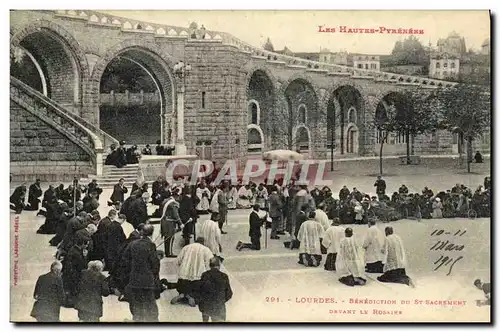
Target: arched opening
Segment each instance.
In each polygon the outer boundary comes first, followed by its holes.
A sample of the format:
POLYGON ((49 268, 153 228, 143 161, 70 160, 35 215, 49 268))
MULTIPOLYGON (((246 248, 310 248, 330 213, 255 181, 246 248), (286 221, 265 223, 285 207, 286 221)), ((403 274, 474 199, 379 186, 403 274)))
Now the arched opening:
POLYGON ((275 88, 271 79, 265 71, 258 69, 252 73, 248 82, 247 92, 248 108, 249 115, 248 118, 248 124, 254 124, 260 126, 264 134, 267 136, 272 127, 269 123, 270 116, 269 115, 272 111, 274 104, 275 94, 274 92, 275 88))
POLYGON ((398 155, 405 154, 406 152, 409 137, 405 131, 398 132, 391 132, 387 133, 381 130, 378 124, 382 124, 386 121, 394 121, 394 119, 405 116, 405 111, 407 103, 403 100, 403 96, 399 93, 395 92, 391 92, 383 97, 381 101, 377 104, 374 121, 376 129, 376 144, 375 149, 378 151, 383 140, 384 140, 384 154, 393 155, 398 155))
POLYGON ((248 124, 253 124, 258 126, 260 123, 260 109, 259 104, 258 102, 254 100, 250 100, 248 103, 248 121, 247 119, 248 124))
POLYGON ((14 57, 10 63, 10 75, 14 77, 27 84, 36 90, 48 97, 48 91, 47 80, 44 72, 41 66, 31 53, 25 49, 19 46, 14 51, 14 57))
POLYGON ((275 124, 273 127, 273 142, 277 142, 276 148, 283 148, 291 150, 300 149, 305 151, 311 149, 310 138, 305 124, 314 126, 319 119, 319 115, 316 111, 318 107, 318 99, 313 87, 306 79, 299 78, 290 82, 286 87, 284 91, 284 96, 285 104, 282 105, 281 109, 277 109, 273 117, 275 124), (297 128, 302 128, 306 130, 305 135, 302 129, 297 128))
POLYGON ((80 104, 81 92, 81 68, 77 57, 74 53, 66 40, 56 32, 50 29, 44 27, 40 27, 27 34, 15 44, 14 55, 14 61, 11 61, 11 74, 33 88, 44 94, 59 104, 71 110, 80 104))
POLYGON ((157 140, 167 143, 172 143, 172 128, 164 128, 164 114, 172 110, 174 103, 172 96, 174 82, 170 73, 170 69, 159 56, 150 51, 137 47, 132 47, 123 50, 116 54, 106 66, 100 79, 100 89, 99 118, 100 128, 120 140, 125 140, 130 144, 155 144, 157 140))
POLYGON ((304 126, 307 122, 307 113, 306 106, 303 104, 301 104, 298 108, 298 124, 304 124, 304 126))
POLYGON ((334 90, 327 106, 327 148, 331 150, 336 149, 340 154, 353 153, 359 153, 361 143, 359 139, 361 133, 359 127, 363 122, 362 119, 364 110, 363 99, 360 92, 354 86, 341 86, 334 90), (356 131, 353 131, 352 134, 348 133, 348 127, 352 125, 356 125, 356 131), (355 140, 351 139, 348 135, 354 135, 355 140), (347 146, 354 144, 352 148, 347 146))
POLYGON ((296 128, 295 138, 296 146, 295 150, 301 153, 305 153, 309 152, 310 146, 310 134, 308 128, 304 126, 300 126, 296 128))
POLYGON ((264 140, 263 133, 259 126, 251 124, 247 126, 247 143, 248 147, 247 148, 249 153, 261 153, 264 147, 264 140))
POLYGON ((347 153, 355 154, 358 153, 358 129, 356 125, 355 124, 351 124, 347 129, 346 136, 347 140, 346 149, 347 153))

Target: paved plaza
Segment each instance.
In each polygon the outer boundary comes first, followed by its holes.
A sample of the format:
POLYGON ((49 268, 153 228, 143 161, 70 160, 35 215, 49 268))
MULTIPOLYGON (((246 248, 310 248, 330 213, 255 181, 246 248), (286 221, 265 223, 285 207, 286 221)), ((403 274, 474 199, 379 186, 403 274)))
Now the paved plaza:
MULTIPOLYGON (((408 258, 408 273, 416 282, 416 289, 402 285, 379 283, 374 274, 368 274, 367 286, 351 288, 340 284, 334 272, 325 271, 322 267, 308 268, 298 264, 298 252, 285 249, 281 240, 268 240, 268 247, 258 252, 250 251, 237 252, 235 247, 238 240, 248 241, 248 210, 229 211, 228 224, 224 227, 228 234, 223 236, 224 271, 229 275, 234 295, 227 305, 228 321, 361 321, 380 320, 389 321, 442 320, 466 318, 470 321, 489 321, 489 307, 477 307, 474 302, 484 296, 472 284, 476 278, 490 280, 490 219, 471 219, 404 220, 389 223, 404 241, 408 258), (455 244, 465 245, 465 249, 459 254, 464 257, 454 265, 451 273, 448 277, 449 265, 433 271, 440 254, 428 250, 437 240, 429 235, 436 229, 442 229, 448 232, 467 231, 455 244), (449 300, 466 301, 466 305, 450 308, 438 306, 353 304, 349 303, 350 299, 395 300, 449 300), (307 298, 335 298, 333 303, 307 303, 307 298), (392 314, 372 314, 373 309, 391 311, 402 311, 402 315, 392 314), (361 314, 362 309, 367 309, 370 314, 361 314), (434 297, 438 289, 439 297, 434 297)), ((36 231, 45 219, 35 216, 36 212, 24 211, 19 217, 18 239, 19 253, 18 274, 19 280, 16 286, 11 285, 11 319, 17 321, 34 321, 29 315, 33 301, 32 295, 37 277, 48 271, 55 249, 47 244, 52 235, 36 235, 36 231)), ((438 180, 446 189, 458 181, 474 188, 482 182, 485 174, 474 174, 467 176, 451 173, 447 175, 400 175, 387 178, 388 192, 396 191, 402 181, 413 191, 426 186, 436 190, 438 180)), ((198 309, 183 305, 170 305, 169 300, 178 294, 175 290, 166 290, 158 301, 160 311, 160 321, 196 322, 201 321, 201 315, 198 309)), ((116 296, 104 297, 104 314, 102 321, 122 321, 132 319, 127 303, 118 302, 116 296)), ((373 193, 373 177, 361 176, 356 178, 348 177, 344 179, 349 187, 356 186, 362 191, 373 193)), ((166 258, 161 261, 161 277, 173 281, 177 280, 175 259, 166 258)), ((78 321, 76 310, 62 308, 61 321, 78 321)), ((103 217, 108 211, 106 203, 111 191, 107 188, 100 197, 100 212, 103 217)), ((355 237, 361 241, 368 227, 363 226, 353 226, 355 237)), ((336 194, 343 183, 332 180, 332 189, 336 194)), ((11 213, 11 240, 14 236, 15 215, 11 213)), ((153 238, 157 236, 159 229, 157 225, 153 238)), ((377 224, 382 231, 386 224, 377 224)), ((11 261, 11 276, 15 267, 11 261)))

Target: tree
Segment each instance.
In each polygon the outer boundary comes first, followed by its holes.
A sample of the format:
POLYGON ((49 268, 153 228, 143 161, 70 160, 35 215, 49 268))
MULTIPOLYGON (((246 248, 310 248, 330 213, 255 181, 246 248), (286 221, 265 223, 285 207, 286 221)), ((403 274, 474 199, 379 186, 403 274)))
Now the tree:
POLYGON ((389 105, 387 108, 381 105, 377 109, 375 115, 374 123, 377 130, 377 135, 380 135, 379 165, 380 175, 383 175, 383 148, 386 141, 390 133, 395 131, 397 127, 396 116, 396 109, 393 105, 389 105))
POLYGON ((401 96, 400 109, 397 110, 394 122, 395 131, 404 133, 406 139, 407 164, 411 163, 410 156, 412 153, 413 145, 410 150, 410 139, 412 139, 412 146, 414 137, 421 134, 429 134, 439 129, 443 119, 441 108, 439 104, 437 96, 435 92, 424 91, 420 89, 405 90, 401 96))
POLYGON ((467 143, 467 169, 470 173, 470 164, 472 160, 472 142, 480 137, 489 129, 491 121, 491 100, 489 88, 483 86, 462 84, 458 84, 450 88, 444 88, 437 91, 438 100, 443 112, 443 126, 453 132, 458 131, 467 143))
POLYGON ((406 40, 396 42, 392 52, 392 61, 393 65, 427 65, 429 61, 428 55, 424 47, 420 41, 416 37, 412 35, 405 39, 406 40))

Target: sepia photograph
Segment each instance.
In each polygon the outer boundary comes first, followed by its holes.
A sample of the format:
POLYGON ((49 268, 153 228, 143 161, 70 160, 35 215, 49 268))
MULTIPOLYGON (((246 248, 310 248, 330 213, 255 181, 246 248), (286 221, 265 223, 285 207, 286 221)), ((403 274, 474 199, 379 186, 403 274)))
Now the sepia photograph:
POLYGON ((9 134, 10 138, 10 322, 20 323, 491 323, 492 106, 491 12, 484 10, 110 10, 63 9, 38 10, 9 10, 10 86, 9 134))

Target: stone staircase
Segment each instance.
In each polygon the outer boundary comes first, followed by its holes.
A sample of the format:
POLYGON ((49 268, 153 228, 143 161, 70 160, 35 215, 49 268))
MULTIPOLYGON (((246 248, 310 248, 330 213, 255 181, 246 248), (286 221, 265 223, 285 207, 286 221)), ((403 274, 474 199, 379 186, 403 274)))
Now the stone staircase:
POLYGON ((118 168, 114 166, 106 165, 103 166, 103 172, 102 176, 90 175, 87 178, 81 179, 81 182, 86 185, 95 179, 101 188, 106 189, 112 188, 122 177, 125 181, 125 186, 130 190, 133 184, 137 179, 138 176, 139 164, 135 164, 131 165, 127 165, 121 168, 118 168))

